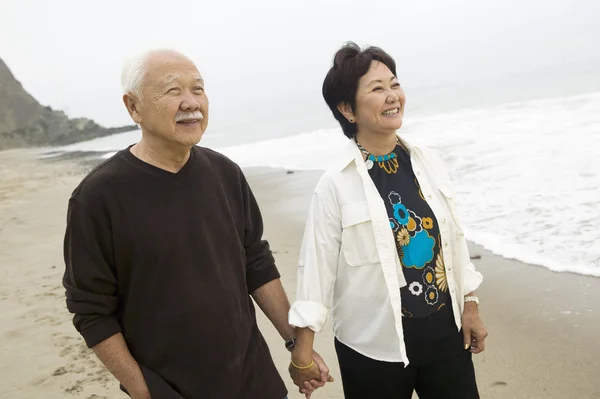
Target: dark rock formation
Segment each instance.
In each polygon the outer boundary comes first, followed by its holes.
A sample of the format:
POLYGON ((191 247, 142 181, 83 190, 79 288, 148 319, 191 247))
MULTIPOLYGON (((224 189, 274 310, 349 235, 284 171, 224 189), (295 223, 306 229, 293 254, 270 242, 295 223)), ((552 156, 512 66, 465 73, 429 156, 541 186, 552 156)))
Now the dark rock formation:
POLYGON ((10 148, 69 144, 94 138, 133 130, 138 129, 137 125, 126 126, 117 128, 106 128, 101 126, 89 119, 81 118, 71 119, 63 112, 42 105, 25 90, 4 62, 0 58, 0 150, 10 148))

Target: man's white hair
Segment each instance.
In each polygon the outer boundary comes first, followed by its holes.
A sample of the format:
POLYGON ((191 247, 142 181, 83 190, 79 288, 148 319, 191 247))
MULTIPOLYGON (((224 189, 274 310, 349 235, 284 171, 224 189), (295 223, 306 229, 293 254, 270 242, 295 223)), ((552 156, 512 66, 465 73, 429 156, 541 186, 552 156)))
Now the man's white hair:
POLYGON ((122 67, 121 78, 122 94, 132 94, 141 99, 144 78, 147 71, 147 61, 153 54, 166 53, 184 55, 175 50, 167 48, 162 48, 160 49, 152 49, 135 55, 127 60, 122 67))

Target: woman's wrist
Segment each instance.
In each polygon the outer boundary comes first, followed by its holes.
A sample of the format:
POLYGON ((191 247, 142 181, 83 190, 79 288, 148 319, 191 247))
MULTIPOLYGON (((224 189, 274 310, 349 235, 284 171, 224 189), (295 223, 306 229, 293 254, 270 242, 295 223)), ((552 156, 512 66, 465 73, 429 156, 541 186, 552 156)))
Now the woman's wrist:
POLYGON ((292 352, 292 359, 295 364, 301 366, 307 366, 312 360, 314 337, 314 332, 308 328, 297 328, 296 331, 296 342, 292 352))
POLYGON ((477 312, 477 314, 479 310, 477 304, 473 302, 465 302, 464 307, 464 311, 467 312, 477 312))
POLYGON ((312 358, 312 350, 303 349, 296 347, 292 353, 292 360, 295 365, 301 367, 309 365, 313 359, 312 358))

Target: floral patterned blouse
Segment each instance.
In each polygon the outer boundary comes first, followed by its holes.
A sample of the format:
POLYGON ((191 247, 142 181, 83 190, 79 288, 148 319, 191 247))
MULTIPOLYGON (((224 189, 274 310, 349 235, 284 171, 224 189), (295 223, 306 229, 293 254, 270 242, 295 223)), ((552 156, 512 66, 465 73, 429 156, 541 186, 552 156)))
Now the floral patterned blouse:
POLYGON ((444 264, 441 251, 441 239, 438 224, 433 212, 424 198, 413 170, 409 154, 398 144, 393 152, 385 156, 373 156, 358 144, 360 149, 367 155, 366 163, 371 177, 385 203, 390 222, 391 231, 394 235, 400 261, 408 285, 401 288, 402 312, 404 317, 413 318, 424 318, 450 304, 444 264))

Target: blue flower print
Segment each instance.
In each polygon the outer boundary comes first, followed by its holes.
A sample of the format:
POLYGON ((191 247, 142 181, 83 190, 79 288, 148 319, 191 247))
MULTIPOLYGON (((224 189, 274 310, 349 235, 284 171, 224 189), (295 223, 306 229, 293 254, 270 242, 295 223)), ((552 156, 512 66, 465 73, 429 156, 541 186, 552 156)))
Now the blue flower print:
POLYGON ((399 224, 401 225, 405 225, 408 223, 409 219, 409 213, 407 209, 404 205, 400 203, 397 203, 393 205, 394 215, 394 217, 399 224))
POLYGON ((405 267, 410 268, 423 269, 427 264, 433 260, 434 252, 435 240, 429 235, 427 231, 423 230, 421 232, 417 233, 403 249, 402 263, 405 267))

